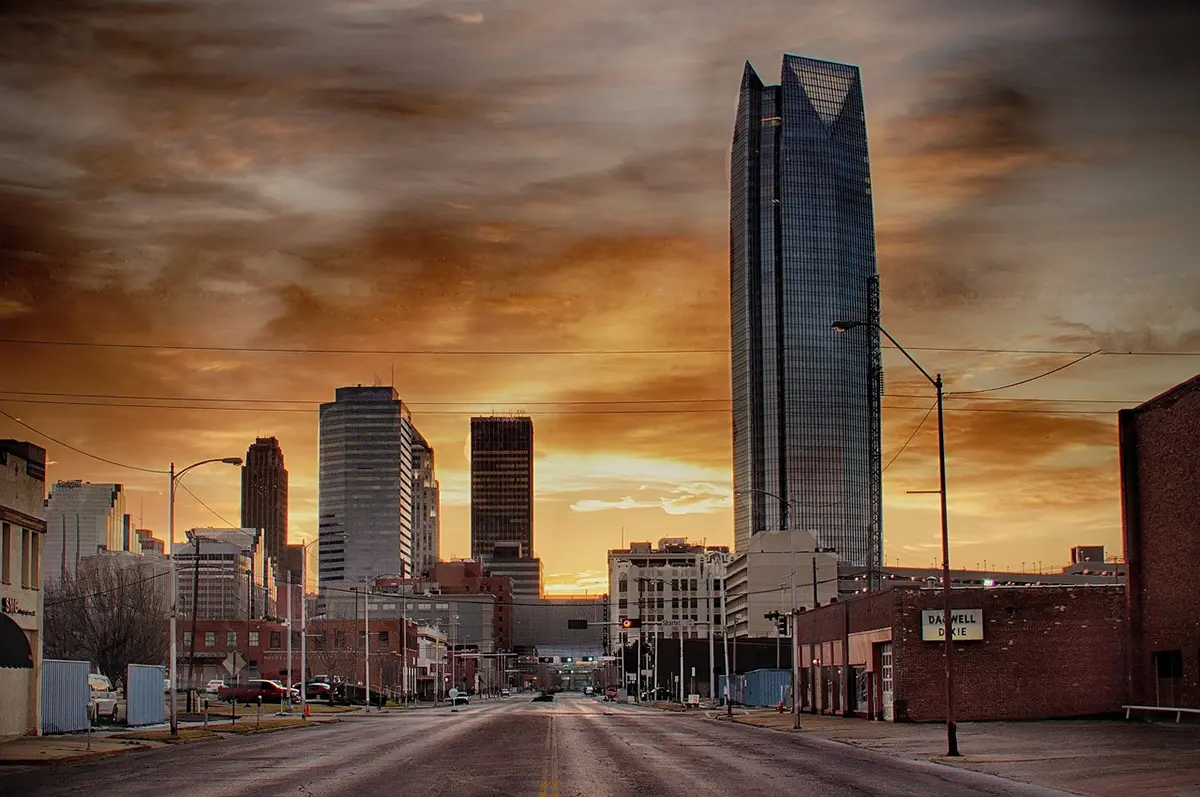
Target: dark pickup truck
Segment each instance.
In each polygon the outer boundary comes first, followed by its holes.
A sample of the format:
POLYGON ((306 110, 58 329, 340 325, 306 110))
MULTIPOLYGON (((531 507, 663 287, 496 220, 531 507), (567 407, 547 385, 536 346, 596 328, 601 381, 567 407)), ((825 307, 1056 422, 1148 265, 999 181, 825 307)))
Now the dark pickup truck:
POLYGON ((267 680, 251 680, 246 685, 224 686, 218 689, 217 698, 223 702, 237 702, 247 704, 252 704, 257 702, 260 697, 263 703, 283 703, 287 698, 290 692, 292 702, 298 702, 300 698, 299 691, 291 689, 275 681, 267 680))

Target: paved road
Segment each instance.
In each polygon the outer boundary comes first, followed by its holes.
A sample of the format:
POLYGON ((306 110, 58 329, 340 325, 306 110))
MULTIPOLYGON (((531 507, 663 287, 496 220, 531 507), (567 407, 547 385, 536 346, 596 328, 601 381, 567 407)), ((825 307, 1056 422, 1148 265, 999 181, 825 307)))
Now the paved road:
POLYGON ((1059 795, 1064 794, 930 763, 907 761, 831 742, 636 707, 606 704, 587 697, 561 697, 553 703, 531 703, 525 698, 475 705, 453 712, 448 709, 349 716, 340 723, 313 728, 134 752, 90 762, 0 774, 0 794, 55 796, 118 793, 126 797, 229 797, 353 795, 357 797, 515 795, 522 797, 722 797, 745 794, 819 794, 823 797, 908 795, 958 797, 973 795, 1059 795))

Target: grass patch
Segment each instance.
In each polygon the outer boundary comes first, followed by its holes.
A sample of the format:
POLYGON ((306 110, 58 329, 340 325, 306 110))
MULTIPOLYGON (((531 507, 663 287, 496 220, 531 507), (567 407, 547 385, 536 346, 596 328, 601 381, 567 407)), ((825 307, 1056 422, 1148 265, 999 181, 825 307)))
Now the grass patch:
POLYGON ((179 732, 178 738, 173 738, 169 730, 135 731, 114 734, 108 738, 120 740, 149 741, 174 743, 192 741, 207 738, 217 738, 217 734, 211 731, 200 729, 184 729, 179 732))
POLYGON ((210 727, 217 732, 222 733, 250 734, 283 730, 289 728, 312 725, 303 718, 291 719, 265 719, 256 724, 254 717, 240 718, 236 724, 224 724, 216 725, 210 722, 210 727))
MULTIPOLYGON (((318 704, 308 703, 309 712, 314 715, 319 714, 338 714, 352 712, 360 710, 360 707, 352 706, 331 706, 323 704, 318 704)), ((294 709, 299 712, 299 706, 294 709)))

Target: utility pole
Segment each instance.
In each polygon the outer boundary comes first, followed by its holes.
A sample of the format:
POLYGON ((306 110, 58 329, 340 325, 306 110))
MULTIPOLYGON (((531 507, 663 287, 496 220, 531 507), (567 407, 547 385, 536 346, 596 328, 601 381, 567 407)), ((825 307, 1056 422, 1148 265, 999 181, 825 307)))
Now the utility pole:
POLYGON ((721 612, 723 628, 722 634, 724 653, 725 687, 724 691, 727 717, 732 718, 731 689, 731 677, 728 634, 729 624, 727 606, 727 586, 726 573, 722 576, 721 589, 721 612))
POLYGON ((365 711, 369 712, 370 706, 370 664, 369 660, 370 654, 369 600, 370 588, 370 584, 368 580, 364 592, 364 607, 365 629, 364 637, 365 663, 366 700, 365 711))
MULTIPOLYGON (((306 616, 306 584, 302 585, 300 605, 301 613, 301 701, 302 715, 307 716, 306 694, 307 690, 307 639, 306 616)), ((305 573, 307 573, 307 545, 304 552, 305 562, 305 573)))
POLYGON ((292 611, 292 591, 291 574, 288 570, 287 587, 287 655, 287 675, 288 679, 285 684, 288 688, 287 694, 288 710, 289 714, 291 710, 291 695, 290 688, 292 683, 294 683, 294 665, 292 641, 293 634, 292 611))
POLYGON ((188 685, 189 692, 188 703, 191 704, 190 690, 194 684, 193 677, 197 629, 198 609, 198 589, 200 558, 200 537, 197 533, 193 537, 195 545, 195 555, 191 609, 191 638, 189 648, 188 685))
POLYGON ((711 570, 711 561, 706 555, 702 562, 701 572, 705 575, 706 587, 706 602, 708 627, 709 659, 709 699, 715 702, 716 698, 716 680, 715 675, 716 669, 714 639, 714 609, 713 582, 711 570))
MULTIPOLYGON (((402 611, 402 628, 401 632, 402 650, 401 689, 401 697, 406 706, 408 702, 407 689, 407 632, 408 628, 407 619, 407 604, 406 597, 402 592, 400 595, 402 611)), ((400 589, 403 590, 403 584, 400 589)))

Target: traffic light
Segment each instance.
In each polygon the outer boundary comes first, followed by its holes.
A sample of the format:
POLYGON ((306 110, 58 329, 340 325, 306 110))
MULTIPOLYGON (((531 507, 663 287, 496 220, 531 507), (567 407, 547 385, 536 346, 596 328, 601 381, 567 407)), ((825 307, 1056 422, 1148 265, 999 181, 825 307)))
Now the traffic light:
POLYGON ((573 662, 573 658, 568 656, 569 657, 565 657, 562 659, 563 663, 571 663, 573 662))
POLYGON ((779 635, 782 636, 787 635, 788 631, 788 616, 785 614, 779 613, 775 620, 779 635))
POLYGON ((642 623, 640 618, 621 618, 621 627, 625 629, 641 628, 642 623))
POLYGON ((555 663, 555 657, 550 657, 544 656, 539 658, 539 663, 547 664, 551 664, 555 663))
POLYGON ((585 656, 584 658, 583 656, 583 661, 588 662, 594 662, 596 657, 592 656, 585 656))

